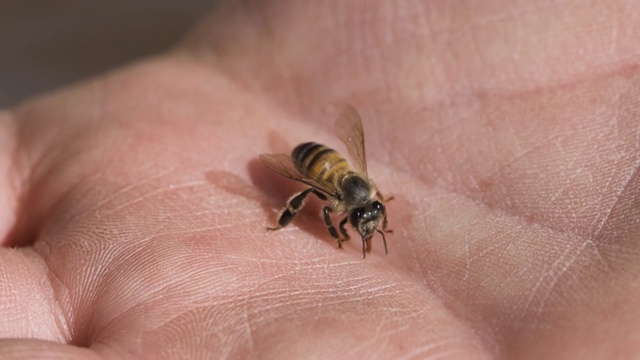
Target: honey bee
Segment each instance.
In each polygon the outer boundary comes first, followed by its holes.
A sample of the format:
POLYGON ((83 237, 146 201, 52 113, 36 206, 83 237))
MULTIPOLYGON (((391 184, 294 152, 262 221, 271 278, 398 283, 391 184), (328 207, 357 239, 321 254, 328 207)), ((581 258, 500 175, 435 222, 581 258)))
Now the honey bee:
POLYGON ((302 143, 294 148, 291 155, 281 154, 261 154, 260 159, 265 166, 279 175, 304 183, 310 187, 290 197, 285 207, 280 213, 276 227, 268 227, 267 230, 273 231, 283 228, 288 225, 303 206, 309 194, 313 194, 320 199, 329 203, 322 208, 322 215, 330 235, 338 244, 338 248, 342 248, 342 242, 349 240, 349 236, 345 228, 347 221, 362 237, 363 259, 371 250, 371 240, 375 231, 382 235, 386 255, 388 253, 385 232, 393 232, 387 229, 387 216, 384 204, 391 198, 385 200, 367 174, 363 129, 360 116, 353 107, 347 106, 337 119, 335 125, 338 136, 345 145, 353 163, 353 167, 336 151, 324 145, 313 142, 302 143), (347 214, 339 223, 340 236, 332 222, 330 214, 335 211, 338 215, 347 214), (379 227, 382 222, 382 231, 379 227))

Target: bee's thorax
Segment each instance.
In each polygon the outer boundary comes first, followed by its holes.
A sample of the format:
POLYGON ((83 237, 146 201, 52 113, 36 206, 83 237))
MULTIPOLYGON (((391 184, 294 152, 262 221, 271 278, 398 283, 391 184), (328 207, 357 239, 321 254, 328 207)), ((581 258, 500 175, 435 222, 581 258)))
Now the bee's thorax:
POLYGON ((349 208, 356 208, 361 207, 371 202, 372 187, 370 182, 365 178, 353 172, 347 172, 340 180, 339 188, 342 190, 342 198, 341 200, 348 204, 349 208))

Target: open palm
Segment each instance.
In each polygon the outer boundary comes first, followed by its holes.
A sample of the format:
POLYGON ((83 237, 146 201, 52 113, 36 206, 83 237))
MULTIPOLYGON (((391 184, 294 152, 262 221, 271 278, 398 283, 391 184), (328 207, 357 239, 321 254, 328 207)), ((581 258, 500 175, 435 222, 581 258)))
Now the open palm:
POLYGON ((0 227, 4 246, 0 251, 0 355, 21 357, 44 351, 62 358, 98 356, 165 358, 357 358, 626 357, 640 352, 640 113, 637 38, 640 2, 540 2, 474 1, 362 2, 234 2, 222 5, 172 52, 35 100, 0 115, 0 227), (369 174, 383 193, 396 198, 387 205, 390 229, 388 257, 377 234, 371 252, 364 261, 357 236, 338 251, 318 214, 320 203, 314 200, 285 230, 266 232, 289 195, 303 187, 270 172, 257 160, 260 153, 288 152, 301 141, 316 141, 343 150, 331 126, 345 103, 355 105, 364 120, 369 174))

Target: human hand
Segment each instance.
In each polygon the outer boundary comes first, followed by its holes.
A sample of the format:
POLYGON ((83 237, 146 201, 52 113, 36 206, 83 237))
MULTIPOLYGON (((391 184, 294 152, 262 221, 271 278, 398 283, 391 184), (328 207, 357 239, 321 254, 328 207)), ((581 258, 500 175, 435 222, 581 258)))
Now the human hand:
POLYGON ((431 1, 410 3, 350 1, 330 5, 311 2, 235 2, 222 6, 172 52, 33 101, 1 115, 1 226, 5 244, 21 247, 0 249, 1 358, 46 354, 52 358, 124 357, 173 358, 423 358, 436 357, 623 358, 639 353, 640 317, 638 277, 640 226, 640 136, 635 48, 637 2, 488 3, 431 1), (344 103, 353 103, 363 116, 370 174, 384 194, 396 196, 389 204, 389 255, 385 257, 379 236, 374 237, 372 253, 363 261, 356 237, 337 251, 312 202, 284 231, 266 233, 287 197, 300 187, 269 172, 256 159, 262 152, 287 152, 299 142, 312 140, 339 147, 331 129, 335 116, 344 103))

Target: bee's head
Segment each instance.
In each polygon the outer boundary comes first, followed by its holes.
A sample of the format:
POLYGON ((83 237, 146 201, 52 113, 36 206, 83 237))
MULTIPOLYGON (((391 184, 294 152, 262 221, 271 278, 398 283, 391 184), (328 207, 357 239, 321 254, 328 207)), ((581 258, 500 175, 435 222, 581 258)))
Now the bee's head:
POLYGON ((361 235, 363 242, 363 258, 366 252, 370 252, 371 248, 370 245, 370 241, 375 231, 381 234, 383 238, 385 249, 385 253, 387 253, 386 239, 383 231, 378 228, 381 221, 384 221, 386 214, 385 206, 381 202, 376 200, 365 206, 358 208, 352 210, 349 215, 349 221, 353 228, 361 235))

